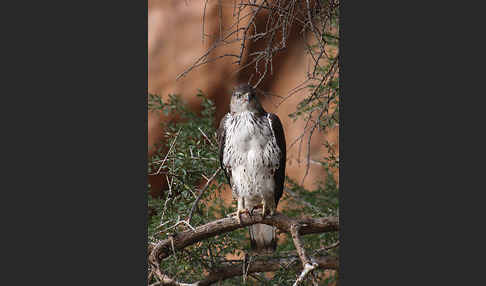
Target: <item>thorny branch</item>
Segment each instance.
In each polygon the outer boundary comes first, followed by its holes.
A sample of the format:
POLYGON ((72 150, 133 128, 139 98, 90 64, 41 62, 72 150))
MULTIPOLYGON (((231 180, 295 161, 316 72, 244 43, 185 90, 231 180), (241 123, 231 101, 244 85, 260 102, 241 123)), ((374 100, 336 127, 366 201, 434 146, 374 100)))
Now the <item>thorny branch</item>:
MULTIPOLYGON (((272 225, 284 232, 290 233, 291 225, 300 225, 300 235, 319 233, 334 231, 339 231, 339 226, 338 217, 308 218, 303 218, 299 219, 291 218, 279 213, 269 217, 262 218, 260 210, 256 210, 252 216, 245 214, 241 215, 241 225, 235 217, 228 218, 224 218, 210 222, 204 225, 196 227, 195 230, 188 230, 174 234, 174 246, 177 251, 197 242, 214 236, 258 223, 272 225)), ((169 239, 165 239, 157 243, 151 254, 153 262, 158 261, 169 256, 172 252, 169 239)))
MULTIPOLYGON (((256 257, 248 266, 244 271, 243 268, 245 262, 241 260, 233 261, 225 263, 221 267, 213 269, 204 279, 193 283, 182 283, 170 278, 166 275, 161 274, 160 282, 155 283, 150 285, 198 286, 204 286, 212 284, 222 280, 244 275, 245 273, 249 274, 259 272, 266 272, 277 271, 283 267, 288 268, 294 268, 297 270, 303 269, 299 262, 299 256, 294 254, 283 257, 276 257, 264 256, 256 257)), ((316 269, 330 269, 337 270, 339 263, 337 257, 326 255, 316 253, 312 258, 312 259, 316 265, 316 269)))
POLYGON ((205 0, 202 12, 202 39, 211 38, 212 44, 204 54, 177 76, 177 80, 186 75, 196 67, 224 58, 231 57, 238 66, 235 73, 254 67, 254 72, 249 75, 249 83, 253 79, 253 86, 257 87, 267 77, 273 75, 274 63, 274 57, 287 48, 290 40, 294 40, 295 33, 291 35, 291 30, 298 31, 298 38, 303 44, 312 64, 311 70, 307 71, 306 80, 287 95, 279 104, 295 94, 299 91, 312 85, 312 91, 305 99, 309 105, 315 105, 312 110, 303 111, 306 116, 306 123, 302 134, 295 139, 289 149, 299 141, 298 162, 300 162, 302 146, 306 145, 305 173, 300 184, 303 184, 309 173, 310 165, 311 141, 316 131, 323 131, 321 126, 327 126, 326 122, 335 117, 335 107, 330 111, 329 105, 331 100, 336 99, 337 95, 332 88, 328 88, 332 80, 336 79, 339 73, 339 53, 331 50, 340 39, 338 35, 337 21, 339 17, 340 0, 332 0, 325 1, 317 0, 234 0, 231 5, 233 10, 233 21, 227 28, 223 24, 222 2, 218 1, 213 5, 208 5, 209 0, 205 0), (218 28, 214 35, 205 33, 206 15, 215 9, 219 23, 218 28), (232 52, 219 53, 219 48, 225 46, 235 47, 232 52), (321 72, 326 66, 327 72, 321 72))
MULTIPOLYGON (((225 265, 212 272, 204 279, 195 283, 185 283, 179 282, 162 273, 160 269, 160 264, 163 259, 173 255, 177 258, 176 253, 191 245, 214 236, 258 223, 276 226, 282 232, 291 233, 297 253, 295 257, 289 258, 293 263, 296 259, 300 259, 302 272, 296 281, 294 285, 301 283, 309 273, 318 268, 331 269, 337 269, 337 263, 335 258, 312 256, 308 256, 300 239, 300 235, 337 231, 339 230, 339 217, 305 218, 291 218, 279 213, 270 216, 262 217, 260 210, 255 211, 252 215, 246 214, 241 215, 241 224, 233 217, 216 220, 195 228, 190 225, 190 220, 198 202, 197 198, 191 210, 190 217, 186 220, 178 219, 176 224, 158 233, 158 235, 176 227, 180 224, 185 224, 189 226, 188 230, 177 233, 167 233, 168 238, 161 240, 156 243, 150 243, 148 247, 149 251, 148 261, 150 266, 149 277, 155 277, 158 282, 152 285, 194 286, 209 285, 218 281, 236 276, 246 276, 252 273, 278 270, 282 265, 282 261, 278 262, 269 258, 269 262, 253 261, 247 264, 243 263, 241 266, 225 265)), ((200 197, 220 171, 219 167, 200 191, 198 198, 200 197)), ((336 246, 336 245, 316 251, 325 250, 336 246)))
POLYGON ((221 170, 221 167, 219 167, 214 173, 207 181, 203 188, 200 191, 198 196, 194 202, 192 207, 188 218, 187 221, 190 224, 193 214, 196 208, 198 203, 206 189, 208 188, 210 184, 221 170))
MULTIPOLYGON (((201 197, 219 171, 218 169, 199 192, 187 220, 183 221, 178 220, 177 224, 185 223, 192 228, 178 233, 170 234, 168 238, 149 245, 149 253, 150 277, 156 277, 158 281, 152 285, 198 286, 209 285, 218 281, 236 276, 248 275, 255 272, 277 271, 284 264, 298 267, 303 270, 293 285, 298 285, 315 269, 338 269, 338 259, 315 254, 308 255, 301 242, 301 236, 312 233, 319 233, 339 230, 339 217, 293 219, 278 213, 273 216, 263 218, 258 211, 251 216, 246 214, 242 215, 242 224, 237 223, 236 218, 224 218, 193 228, 189 223, 201 197), (263 257, 246 265, 241 261, 237 264, 228 264, 218 269, 213 269, 203 280, 193 283, 182 283, 162 273, 159 267, 163 259, 187 247, 205 239, 251 225, 256 223, 261 223, 276 226, 280 231, 290 233, 297 251, 295 256, 284 258, 263 257)), ((227 57, 234 58, 239 67, 236 72, 253 66, 255 71, 250 77, 249 83, 254 78, 254 87, 258 86, 266 77, 273 74, 273 58, 279 53, 287 48, 291 30, 299 28, 304 44, 313 66, 307 73, 306 80, 290 92, 279 104, 309 85, 313 83, 313 90, 305 100, 309 103, 315 104, 306 114, 307 121, 302 134, 291 144, 290 148, 299 141, 299 157, 305 134, 307 134, 307 161, 305 174, 302 179, 303 183, 309 171, 310 157, 310 142, 315 131, 322 131, 326 117, 333 119, 334 113, 330 115, 332 108, 330 104, 332 100, 336 100, 337 92, 328 86, 339 75, 339 52, 335 55, 329 51, 329 39, 340 40, 333 25, 338 16, 339 0, 320 1, 316 0, 259 0, 234 0, 233 17, 235 21, 228 27, 224 27, 222 21, 222 3, 218 0, 217 15, 220 20, 217 35, 207 35, 204 29, 208 0, 204 0, 202 39, 210 37, 212 44, 206 52, 176 78, 181 78, 197 67, 227 57), (220 47, 239 44, 238 52, 217 54, 220 47), (325 65, 328 69, 323 73, 318 73, 325 65)), ((169 157, 165 157, 157 174, 169 157)), ((339 242, 323 249, 335 248, 339 242)))
MULTIPOLYGON (((204 186, 200 189, 199 194, 194 202, 188 217, 186 220, 180 220, 180 215, 178 218, 177 222, 172 226, 163 230, 158 232, 157 234, 160 234, 170 229, 176 228, 178 225, 183 224, 187 225, 190 229, 195 230, 193 226, 190 223, 195 210, 196 210, 197 206, 197 205, 205 191, 221 170, 221 167, 219 167, 208 180, 206 177, 207 181, 204 186)), ((160 224, 158 227, 159 228, 168 223, 170 221, 166 221, 166 222, 160 224)), ((167 205, 166 204, 169 199, 169 197, 165 202, 164 206, 167 205)), ((165 210, 165 206, 164 208, 164 212, 165 210)), ((173 243, 172 240, 171 243, 173 243)), ((163 214, 162 217, 163 219, 163 214)))
POLYGON ((155 175, 159 174, 166 161, 168 157, 171 152, 171 151, 174 146, 181 131, 181 129, 179 129, 171 145, 170 146, 168 151, 160 166, 155 174, 155 175))
POLYGON ((299 28, 304 43, 310 48, 312 43, 317 43, 317 50, 309 49, 314 62, 313 76, 323 55, 328 56, 326 50, 329 44, 322 35, 327 35, 331 38, 338 39, 332 32, 332 19, 335 19, 339 8, 339 0, 326 1, 312 0, 301 1, 297 0, 262 0, 258 1, 252 0, 233 0, 233 23, 227 27, 223 27, 223 14, 221 1, 213 5, 209 10, 216 9, 218 20, 218 28, 215 34, 206 34, 205 27, 208 8, 208 0, 204 0, 202 14, 202 39, 209 38, 214 42, 209 49, 189 67, 176 77, 182 78, 195 68, 213 61, 227 57, 234 57, 235 61, 240 67, 237 71, 253 65, 257 76, 254 87, 257 87, 268 74, 268 70, 273 75, 272 59, 280 52, 287 48, 291 30, 299 28), (219 47, 239 44, 239 49, 238 53, 217 55, 210 59, 210 54, 217 53, 219 47), (255 43, 264 43, 259 49, 250 52, 255 43), (259 70, 263 64, 263 73, 259 70))

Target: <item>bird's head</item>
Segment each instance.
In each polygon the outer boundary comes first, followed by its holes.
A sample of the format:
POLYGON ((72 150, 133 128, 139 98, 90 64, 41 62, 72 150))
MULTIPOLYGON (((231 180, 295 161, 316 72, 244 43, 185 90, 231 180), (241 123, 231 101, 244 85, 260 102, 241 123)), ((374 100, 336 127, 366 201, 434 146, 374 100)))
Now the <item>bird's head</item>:
POLYGON ((234 89, 231 98, 230 108, 231 112, 236 112, 236 113, 248 111, 251 112, 260 112, 263 110, 256 96, 256 90, 248 84, 241 84, 234 89))

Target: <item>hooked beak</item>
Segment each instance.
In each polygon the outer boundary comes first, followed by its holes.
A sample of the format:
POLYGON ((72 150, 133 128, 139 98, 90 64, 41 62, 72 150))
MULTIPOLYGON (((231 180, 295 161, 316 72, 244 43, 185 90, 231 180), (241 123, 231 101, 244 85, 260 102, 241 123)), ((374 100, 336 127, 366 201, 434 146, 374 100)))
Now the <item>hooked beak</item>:
POLYGON ((249 96, 250 98, 249 93, 247 93, 243 95, 243 101, 245 102, 249 102, 249 96))

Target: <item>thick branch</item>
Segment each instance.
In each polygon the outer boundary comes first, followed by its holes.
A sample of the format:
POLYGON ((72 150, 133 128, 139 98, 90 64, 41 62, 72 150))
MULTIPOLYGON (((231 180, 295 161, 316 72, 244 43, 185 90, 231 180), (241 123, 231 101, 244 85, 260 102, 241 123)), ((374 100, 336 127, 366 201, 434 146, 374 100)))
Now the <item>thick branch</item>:
MULTIPOLYGON (((284 264, 288 267, 293 266, 298 270, 303 269, 299 262, 299 257, 296 255, 283 258, 276 258, 262 257, 255 261, 251 262, 247 273, 264 272, 270 272, 279 270, 284 264)), ((227 266, 212 272, 203 280, 202 280, 195 284, 198 286, 206 286, 221 280, 243 275, 243 268, 241 263, 235 265, 227 266)), ((321 255, 312 256, 312 261, 318 265, 317 268, 324 269, 338 269, 339 262, 336 257, 321 255)))
MULTIPOLYGON (((210 222, 204 225, 198 227, 194 230, 189 230, 171 235, 173 242, 174 250, 180 250, 199 241, 224 233, 233 231, 237 229, 258 223, 272 225, 284 232, 290 233, 291 225, 299 225, 301 235, 334 231, 339 231, 339 222, 338 217, 312 218, 299 218, 301 219, 290 218, 280 213, 262 218, 260 209, 251 216, 247 214, 241 215, 241 225, 235 217, 225 218, 210 222)), ((173 251, 170 239, 166 239, 157 243, 151 253, 149 258, 152 263, 160 263, 161 260, 171 255, 173 251)))
MULTIPOLYGON (((185 286, 207 286, 219 281, 243 275, 243 261, 229 264, 227 262, 220 267, 212 270, 204 279, 193 283, 185 283, 176 281, 163 274, 158 275, 161 281, 150 286, 162 285, 185 286)), ((302 269, 298 255, 291 255, 291 256, 276 258, 266 256, 258 257, 253 261, 250 262, 248 269, 245 273, 268 272, 277 271, 283 267, 291 267, 298 271, 302 269)), ((337 257, 319 254, 311 257, 311 261, 315 263, 317 269, 332 269, 337 270, 339 266, 339 262, 337 257)))

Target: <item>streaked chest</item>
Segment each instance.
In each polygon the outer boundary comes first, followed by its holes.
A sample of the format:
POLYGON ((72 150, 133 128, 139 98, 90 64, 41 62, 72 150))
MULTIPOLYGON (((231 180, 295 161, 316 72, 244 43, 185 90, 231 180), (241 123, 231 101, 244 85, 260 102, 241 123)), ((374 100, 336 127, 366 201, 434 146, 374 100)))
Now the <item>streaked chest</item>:
POLYGON ((276 153, 269 150, 276 147, 276 142, 269 122, 266 116, 256 116, 250 112, 246 112, 231 116, 226 122, 226 130, 227 134, 225 144, 225 157, 224 164, 234 167, 242 165, 252 166, 253 167, 274 165, 275 158, 271 158, 271 155, 276 153))

